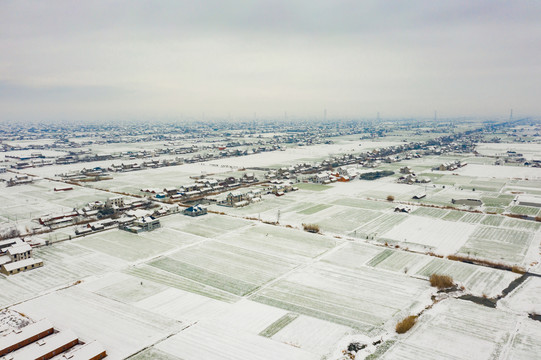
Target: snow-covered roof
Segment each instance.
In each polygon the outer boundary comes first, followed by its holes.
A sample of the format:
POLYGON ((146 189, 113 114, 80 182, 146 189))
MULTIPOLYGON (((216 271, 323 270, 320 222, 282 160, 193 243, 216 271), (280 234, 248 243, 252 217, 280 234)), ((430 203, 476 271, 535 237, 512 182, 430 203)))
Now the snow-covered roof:
POLYGON ((71 360, 86 360, 94 358, 101 353, 105 352, 105 348, 97 341, 93 341, 91 342, 75 348, 73 350, 66 352, 63 356, 63 358, 71 360))
POLYGON ((9 263, 2 265, 6 271, 10 271, 23 268, 24 267, 31 266, 35 264, 42 263, 42 260, 33 258, 28 258, 30 259, 26 259, 9 263))
POLYGON ((519 195, 518 194, 517 199, 519 203, 540 204, 541 206, 541 197, 530 196, 528 195, 519 195))
POLYGON ((12 353, 13 357, 13 360, 17 360, 38 359, 47 354, 58 349, 63 346, 79 339, 72 331, 68 330, 67 331, 63 331, 53 335, 48 336, 40 340, 12 353))
POLYGON ((0 351, 10 347, 36 335, 53 328, 53 324, 47 319, 44 319, 37 322, 28 325, 22 328, 16 332, 12 332, 7 335, 0 338, 0 351))
POLYGON ((197 212, 206 210, 206 208, 199 204, 190 207, 186 209, 186 211, 191 212, 197 212))
POLYGON ((7 255, 3 255, 1 256, 0 257, 0 266, 7 263, 11 261, 11 257, 7 255))
POLYGON ((25 253, 32 250, 30 246, 26 243, 21 242, 13 245, 9 248, 8 248, 7 252, 9 255, 13 255, 25 253))

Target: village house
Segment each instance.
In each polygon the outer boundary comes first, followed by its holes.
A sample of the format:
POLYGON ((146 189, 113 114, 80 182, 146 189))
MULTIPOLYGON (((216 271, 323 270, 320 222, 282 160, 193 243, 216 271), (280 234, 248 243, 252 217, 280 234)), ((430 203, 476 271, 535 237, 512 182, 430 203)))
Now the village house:
POLYGON ((316 183, 323 184, 329 184, 331 181, 331 174, 328 172, 322 172, 317 174, 313 177, 313 181, 316 183))
POLYGON ((7 186, 14 186, 18 185, 29 184, 33 183, 34 179, 33 178, 26 175, 17 175, 13 178, 10 178, 7 182, 7 186))
POLYGON ((77 211, 71 211, 71 212, 63 214, 55 214, 44 216, 39 218, 39 222, 41 225, 48 226, 60 225, 66 223, 72 222, 79 214, 77 211))
POLYGON ((119 209, 124 207, 124 198, 121 196, 115 196, 117 197, 108 198, 106 201, 105 206, 108 208, 119 209))
POLYGON ((456 161, 443 163, 433 169, 433 170, 446 171, 452 171, 458 169, 458 168, 466 166, 467 164, 468 163, 464 162, 458 160, 456 161))
POLYGON ((412 210, 413 209, 409 206, 405 205, 397 205, 394 210, 394 212, 406 213, 410 213, 412 210))
POLYGON ((249 204, 247 193, 243 193, 239 191, 228 192, 226 199, 226 203, 224 205, 232 207, 240 207, 245 206, 249 204))
POLYGON ((139 233, 145 231, 151 231, 160 227, 161 227, 160 220, 150 216, 145 216, 138 219, 134 221, 132 225, 126 226, 121 229, 135 233, 139 233))
POLYGON ((518 195, 514 200, 514 202, 521 206, 541 207, 541 197, 518 195))
POLYGON ((406 166, 401 168, 400 169, 400 173, 403 174, 412 174, 415 172, 410 168, 412 167, 406 166))
POLYGON ((258 180, 253 172, 246 172, 248 173, 244 173, 241 179, 241 182, 246 183, 254 183, 258 181, 258 180))
POLYGON ((416 175, 412 173, 406 175, 404 175, 398 178, 398 183, 408 184, 412 184, 417 182, 418 181, 416 175))
POLYGON ((202 206, 203 205, 198 204, 187 208, 183 211, 184 215, 186 215, 194 217, 203 215, 207 214, 207 208, 202 206))
POLYGON ((32 258, 32 249, 30 245, 18 239, 8 247, 0 248, 0 272, 7 275, 12 275, 24 271, 43 266, 43 260, 32 258))
POLYGON ((418 192, 420 193, 416 193, 412 198, 413 199, 421 199, 426 197, 426 193, 422 192, 418 192))

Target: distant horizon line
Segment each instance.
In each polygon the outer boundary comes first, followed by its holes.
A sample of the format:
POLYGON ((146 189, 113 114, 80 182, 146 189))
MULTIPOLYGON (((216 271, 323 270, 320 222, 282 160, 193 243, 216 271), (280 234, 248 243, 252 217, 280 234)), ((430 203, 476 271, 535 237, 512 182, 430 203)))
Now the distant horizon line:
POLYGON ((322 123, 345 122, 373 122, 398 121, 446 122, 456 120, 464 121, 471 120, 513 121, 524 120, 541 120, 541 115, 524 115, 515 113, 512 119, 507 115, 471 115, 445 116, 438 115, 436 119, 432 116, 392 116, 366 117, 344 116, 327 117, 319 116, 287 116, 287 118, 276 116, 261 116, 255 117, 241 116, 237 117, 221 116, 204 116, 199 117, 193 116, 175 117, 165 116, 160 118, 148 117, 142 118, 138 117, 124 118, 98 118, 87 119, 59 118, 53 119, 49 118, 39 119, 0 119, 0 124, 11 124, 15 123, 26 124, 59 123, 75 122, 78 123, 120 123, 124 122, 129 123, 192 123, 196 122, 205 123, 248 123, 261 121, 264 122, 278 122, 282 123, 295 122, 317 122, 322 123))

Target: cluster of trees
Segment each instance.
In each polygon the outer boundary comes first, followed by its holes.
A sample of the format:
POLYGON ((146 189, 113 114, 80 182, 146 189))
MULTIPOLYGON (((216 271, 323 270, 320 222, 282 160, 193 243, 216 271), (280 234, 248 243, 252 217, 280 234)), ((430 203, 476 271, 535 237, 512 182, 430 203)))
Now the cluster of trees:
POLYGON ((3 240, 12 238, 17 237, 20 235, 20 231, 16 228, 13 227, 9 228, 0 230, 0 240, 3 240))
POLYGON ((394 173, 393 171, 385 170, 384 171, 380 171, 364 173, 360 175, 360 179, 367 180, 374 180, 383 177, 393 175, 394 173))

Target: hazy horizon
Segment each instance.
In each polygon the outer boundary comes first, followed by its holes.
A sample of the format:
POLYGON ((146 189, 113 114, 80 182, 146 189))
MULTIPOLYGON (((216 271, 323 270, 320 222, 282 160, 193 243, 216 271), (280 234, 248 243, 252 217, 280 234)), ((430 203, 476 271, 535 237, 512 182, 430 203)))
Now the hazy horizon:
POLYGON ((440 118, 471 116, 508 117, 512 107, 515 117, 541 114, 541 104, 538 100, 541 67, 538 63, 541 39, 541 3, 490 1, 415 1, 404 3, 381 1, 356 2, 352 1, 271 1, 195 2, 185 1, 157 2, 123 1, 75 3, 66 1, 43 2, 7 1, 0 3, 0 91, 1 121, 79 120, 134 120, 286 118, 322 118, 326 108, 328 119, 374 119, 379 111, 382 118, 433 117, 436 109, 440 118))

